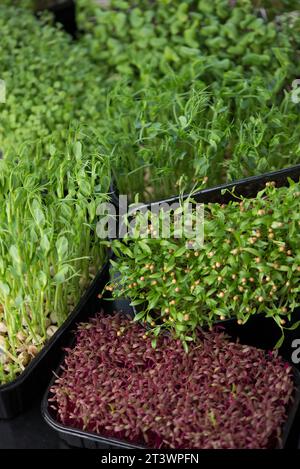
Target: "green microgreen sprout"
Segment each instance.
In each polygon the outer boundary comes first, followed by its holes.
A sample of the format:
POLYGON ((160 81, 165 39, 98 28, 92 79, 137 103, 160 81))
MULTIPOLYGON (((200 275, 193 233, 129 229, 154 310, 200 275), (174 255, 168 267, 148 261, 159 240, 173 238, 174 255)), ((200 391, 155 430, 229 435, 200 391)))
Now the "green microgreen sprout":
MULTIPOLYGON (((235 318, 240 325, 245 324, 251 316, 259 314, 272 318, 282 331, 288 326, 292 311, 300 305, 299 296, 300 257, 298 245, 298 236, 300 221, 299 208, 300 185, 291 181, 288 188, 277 188, 271 183, 253 199, 240 198, 225 205, 213 203, 205 205, 204 240, 203 246, 193 245, 199 241, 197 237, 177 236, 175 218, 171 222, 171 232, 169 238, 146 236, 138 236, 138 228, 121 240, 114 240, 111 244, 117 259, 112 261, 113 275, 118 273, 118 280, 109 284, 107 288, 111 290, 114 298, 129 297, 136 312, 135 319, 147 322, 156 336, 163 330, 169 330, 187 346, 189 341, 193 340, 196 327, 210 327, 217 322, 235 318)), ((149 211, 147 214, 137 213, 138 226, 145 226, 145 217, 150 217, 149 211)), ((165 220, 168 212, 164 212, 160 217, 165 220)), ((294 328, 298 326, 298 322, 290 326, 294 328)))

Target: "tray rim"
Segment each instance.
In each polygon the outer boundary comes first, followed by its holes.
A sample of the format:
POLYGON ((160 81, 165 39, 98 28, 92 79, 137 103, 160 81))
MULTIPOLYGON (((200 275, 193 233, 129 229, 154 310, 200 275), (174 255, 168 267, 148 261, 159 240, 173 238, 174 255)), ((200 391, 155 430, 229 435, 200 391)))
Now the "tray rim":
MULTIPOLYGON (((41 413, 43 418, 50 427, 59 433, 59 436, 63 439, 68 436, 86 440, 94 443, 105 444, 111 447, 125 449, 135 449, 146 450, 153 449, 147 447, 132 443, 113 437, 105 437, 93 432, 89 432, 65 425, 58 422, 51 414, 48 400, 50 396, 50 390, 56 379, 60 376, 67 351, 63 351, 60 362, 55 371, 44 395, 41 404, 41 413)), ((286 360, 284 361, 291 366, 294 380, 294 392, 288 407, 287 410, 287 417, 281 428, 281 440, 278 444, 275 449, 284 449, 290 435, 297 413, 300 408, 300 371, 291 363, 286 360)), ((76 339, 74 333, 68 342, 68 347, 72 347, 74 344, 76 339)), ((223 325, 237 322, 234 319, 230 319, 223 321, 223 325)))

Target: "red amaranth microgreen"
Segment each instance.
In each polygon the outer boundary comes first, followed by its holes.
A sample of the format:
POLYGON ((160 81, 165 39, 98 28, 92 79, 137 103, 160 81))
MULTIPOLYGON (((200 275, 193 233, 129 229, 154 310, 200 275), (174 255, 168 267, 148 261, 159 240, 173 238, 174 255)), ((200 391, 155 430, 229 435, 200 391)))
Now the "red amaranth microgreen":
POLYGON ((102 312, 89 322, 78 327, 76 344, 73 349, 68 349, 60 377, 55 382, 51 389, 50 404, 60 422, 65 425, 155 448, 272 448, 278 444, 293 390, 292 368, 274 352, 267 352, 255 348, 230 341, 224 333, 216 330, 208 333, 198 331, 196 342, 189 348, 189 353, 185 353, 181 342, 168 335, 160 335, 155 350, 151 345, 151 338, 145 336, 144 328, 120 314, 109 316, 102 312))

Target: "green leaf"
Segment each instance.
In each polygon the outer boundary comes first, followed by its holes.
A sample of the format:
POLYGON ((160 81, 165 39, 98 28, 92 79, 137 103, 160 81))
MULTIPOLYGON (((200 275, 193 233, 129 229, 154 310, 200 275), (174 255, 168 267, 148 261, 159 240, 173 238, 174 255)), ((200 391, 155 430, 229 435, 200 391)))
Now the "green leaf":
POLYGON ((124 246, 123 246, 121 247, 120 248, 121 252, 132 259, 136 258, 135 257, 132 251, 128 248, 124 246))
POLYGON ((167 273, 171 271, 175 268, 175 264, 174 260, 171 260, 164 268, 165 272, 167 273))
POLYGON ((50 250, 50 243, 48 238, 46 234, 43 234, 41 237, 41 241, 40 245, 42 250, 46 253, 48 253, 50 250))
POLYGON ((39 273, 39 281, 43 288, 45 288, 47 285, 48 281, 47 274, 46 276, 45 272, 41 271, 39 273))
POLYGON ((24 300, 23 299, 22 294, 20 291, 19 293, 16 297, 15 300, 15 304, 16 308, 20 308, 22 305, 24 300))
POLYGON ((152 253, 151 249, 146 242, 142 241, 139 241, 139 246, 140 248, 143 252, 148 254, 151 255, 152 253))
POLYGON ((4 283, 1 281, 0 282, 0 290, 1 294, 5 297, 9 296, 10 292, 10 288, 9 288, 8 284, 4 283))
POLYGON ((291 331, 297 329, 300 325, 300 321, 297 322, 292 325, 293 326, 288 327, 284 327, 284 330, 288 330, 291 331))
POLYGON ((184 315, 182 313, 178 312, 177 314, 177 318, 179 322, 182 322, 184 318, 184 315))
POLYGON ((137 299, 130 302, 131 306, 137 306, 145 303, 145 300, 143 298, 139 298, 141 299, 137 299))
POLYGON ((193 338, 189 336, 186 336, 185 335, 184 340, 188 342, 193 342, 194 339, 193 338))
POLYGON ((160 298, 160 294, 156 295, 152 298, 149 300, 149 304, 148 309, 151 311, 157 304, 160 298))
POLYGON ((78 142, 75 142, 74 147, 74 154, 77 161, 81 160, 82 156, 82 145, 80 141, 76 141, 78 142))
POLYGON ((155 337, 153 340, 152 338, 151 345, 154 349, 157 347, 157 340, 155 337))
POLYGON ((69 266, 63 266, 56 274, 53 279, 56 284, 59 284, 64 283, 68 274, 69 268, 69 266))
POLYGON ((178 249, 176 249, 178 250, 174 252, 174 257, 181 257, 186 251, 187 250, 185 246, 182 247, 178 249))
POLYGON ((261 253, 261 251, 257 249, 251 248, 243 248, 243 250, 250 253, 251 254, 252 254, 257 257, 260 257, 261 253))
POLYGON ((85 179, 81 178, 78 180, 78 184, 80 188, 81 193, 86 197, 88 197, 91 195, 92 191, 91 185, 89 181, 85 179))
POLYGON ((187 127, 188 122, 185 116, 181 116, 179 117, 179 121, 181 125, 181 126, 183 129, 187 127))
POLYGON ((56 148, 55 145, 51 144, 50 144, 49 148, 49 152, 50 156, 54 156, 56 152, 56 148))
POLYGON ((60 261, 64 259, 68 251, 68 241, 66 237, 64 236, 63 236, 59 238, 58 239, 56 242, 56 247, 58 255, 58 257, 60 261))
POLYGON ((9 252, 14 264, 20 265, 21 264, 21 260, 18 249, 15 245, 13 245, 9 248, 9 252))
POLYGON ((36 222, 39 227, 43 227, 45 223, 45 217, 40 207, 40 205, 38 201, 34 201, 33 204, 33 215, 36 222))
POLYGON ((167 240, 161 240, 160 243, 160 245, 167 248, 168 249, 174 249, 174 250, 178 249, 178 248, 177 244, 171 242, 167 240))
POLYGON ((134 316, 134 321, 140 321, 138 320, 143 319, 146 313, 143 311, 140 312, 134 316))
POLYGON ((280 338, 276 344, 274 348, 277 349, 279 349, 282 345, 284 341, 285 337, 283 331, 282 334, 280 338))

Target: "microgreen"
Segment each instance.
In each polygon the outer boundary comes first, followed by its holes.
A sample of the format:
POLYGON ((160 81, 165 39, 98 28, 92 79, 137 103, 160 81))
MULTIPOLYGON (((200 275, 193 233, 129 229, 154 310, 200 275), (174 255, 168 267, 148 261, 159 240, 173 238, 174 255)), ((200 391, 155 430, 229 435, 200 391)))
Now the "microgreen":
POLYGON ((151 339, 145 336, 144 328, 119 314, 108 316, 103 313, 98 315, 87 324, 81 324, 78 328, 75 347, 67 351, 60 375, 52 387, 49 403, 58 421, 69 427, 96 433, 105 437, 112 437, 152 448, 198 449, 239 448, 275 448, 280 442, 281 431, 294 388, 291 367, 274 353, 267 353, 261 350, 230 341, 222 332, 198 333, 196 341, 187 355, 181 345, 169 335, 160 336, 155 350, 151 345, 151 339))
MULTIPOLYGON (((118 276, 107 288, 112 291, 115 298, 128 297, 136 307, 138 312, 136 319, 146 321, 158 332, 163 329, 170 330, 185 343, 192 339, 198 326, 211 326, 220 320, 234 318, 242 325, 253 315, 260 314, 274 319, 282 330, 294 308, 300 306, 299 295, 299 283, 300 269, 299 265, 298 228, 300 223, 299 210, 299 183, 291 183, 290 187, 277 189, 271 184, 259 193, 255 199, 240 198, 240 201, 232 201, 228 205, 208 204, 205 210, 204 235, 204 246, 191 250, 191 243, 196 243, 198 239, 187 238, 183 232, 181 237, 177 239, 175 222, 171 220, 171 232, 170 239, 156 238, 151 235, 151 225, 146 237, 134 232, 134 240, 130 233, 122 240, 114 240, 111 245, 116 255, 116 260, 112 261, 113 277, 118 276)), ((139 213, 137 226, 147 226, 146 215, 139 213)))
POLYGON ((106 200, 109 189, 109 165, 98 155, 86 154, 84 145, 74 139, 80 135, 69 135, 70 144, 66 147, 67 158, 62 159, 59 151, 54 151, 44 160, 39 158, 40 170, 35 166, 36 160, 32 158, 28 147, 24 150, 19 162, 2 160, 0 187, 0 323, 1 356, 0 371, 0 383, 5 383, 20 373, 64 321, 76 304, 105 259, 105 252, 96 235, 96 206, 106 200))
POLYGON ((143 2, 138 7, 135 1, 95 2, 91 0, 79 0, 78 5, 79 29, 85 32, 78 42, 72 42, 69 37, 46 22, 43 26, 28 13, 20 10, 17 16, 8 7, 2 7, 0 23, 4 43, 0 55, 1 78, 7 83, 7 103, 1 107, 0 122, 1 151, 14 153, 17 144, 55 135, 56 147, 64 148, 67 127, 75 118, 95 133, 90 142, 92 152, 97 148, 110 157, 118 189, 123 193, 140 193, 144 201, 172 195, 178 192, 177 181, 185 174, 187 189, 204 180, 209 185, 288 166, 299 161, 299 108, 291 99, 288 88, 299 75, 299 17, 295 14, 291 15, 286 4, 275 19, 263 16, 260 9, 270 7, 262 2, 254 6, 249 0, 238 1, 231 5, 229 1, 143 2))
MULTIPOLYGON (((82 34, 78 41, 73 41, 46 15, 38 21, 30 10, 34 2, 30 0, 20 2, 4 0, 0 8, 1 47, 0 52, 0 78, 6 84, 6 102, 0 104, 0 254, 0 331, 1 347, 0 382, 8 381, 22 370, 45 342, 48 328, 57 327, 77 300, 90 275, 103 259, 103 251, 95 241, 95 212, 97 203, 105 199, 112 170, 119 190, 134 199, 136 192, 145 200, 162 198, 196 186, 202 187, 299 163, 299 106, 291 101, 290 88, 293 80, 300 77, 300 44, 299 19, 296 2, 278 1, 276 16, 274 2, 260 0, 146 1, 110 1, 78 0, 78 23, 82 34)), ((229 306, 225 301, 239 286, 234 282, 229 283, 226 272, 219 275, 207 271, 203 291, 197 287, 197 302, 190 291, 177 299, 186 306, 179 311, 172 306, 172 315, 156 327, 175 328, 177 335, 187 342, 198 324, 214 322, 216 317, 236 317, 243 322, 258 309, 256 299, 265 295, 269 283, 261 285, 261 274, 253 266, 253 250, 241 259, 238 255, 229 270, 240 272, 239 262, 253 268, 257 275, 255 299, 243 295, 240 312, 236 301, 229 306), (228 288, 222 301, 209 285, 215 275, 226 278, 228 288)), ((259 307, 281 324, 287 303, 292 308, 297 305, 297 286, 281 286, 259 307)), ((155 240, 136 245, 139 256, 144 249, 145 262, 163 267, 169 249, 155 240)), ((158 287, 146 290, 148 305, 145 318, 151 321, 154 306, 159 312, 169 308, 166 303, 175 300, 167 283, 162 298, 158 287)), ((221 218, 208 207, 209 217, 207 238, 221 257, 225 254, 221 218)), ((284 268, 273 275, 275 285, 294 281, 287 277, 297 278, 297 269, 280 252, 279 263, 284 268)), ((141 301, 140 290, 126 291, 131 281, 125 267, 128 260, 123 250, 124 290, 119 293, 133 293, 133 302, 141 301)), ((259 250, 277 262, 275 242, 264 245, 258 240, 259 250)), ((229 205, 225 212, 238 224, 236 205, 229 205)), ((206 270, 212 267, 203 250, 200 257, 206 270)), ((196 276, 201 275, 199 264, 191 264, 196 276)), ((256 223, 254 218, 245 219, 245 227, 256 223)), ((280 235, 279 242, 285 243, 286 229, 280 235)), ((195 279, 188 275, 186 285, 192 285, 195 279)), ((268 224, 271 220, 258 217, 259 222, 268 224)), ((174 265, 184 268, 178 256, 174 265)), ((239 247, 239 240, 233 237, 231 242, 239 247)), ((271 266, 263 264, 263 273, 271 266)))
MULTIPOLYGON (((236 0, 232 6, 229 0, 205 0, 197 1, 161 0, 154 2, 144 1, 140 2, 111 0, 103 2, 95 2, 91 0, 78 0, 78 20, 80 29, 86 32, 82 40, 92 59, 99 63, 106 63, 112 79, 124 74, 134 79, 139 78, 148 85, 153 76, 167 75, 171 71, 190 70, 194 67, 200 69, 205 62, 208 75, 220 82, 223 73, 231 69, 237 69, 245 74, 266 72, 266 80, 270 71, 274 72, 279 67, 271 47, 285 48, 290 54, 288 37, 281 34, 280 30, 276 29, 276 22, 262 16, 259 4, 255 10, 252 0, 236 0)), ((292 54, 290 60, 292 65, 292 54)))
POLYGON ((91 60, 100 67, 112 90, 108 96, 107 113, 103 115, 99 135, 105 151, 112 156, 114 172, 120 192, 140 193, 145 201, 176 194, 178 178, 184 173, 191 188, 194 184, 193 177, 199 181, 206 177, 209 185, 284 167, 299 162, 299 109, 291 100, 288 89, 300 73, 299 64, 300 37, 298 15, 288 13, 288 7, 284 2, 276 19, 263 13, 270 10, 269 2, 258 2, 253 9, 253 2, 247 0, 231 2, 227 0, 147 2, 123 1, 94 2, 90 0, 78 0, 78 19, 80 29, 86 32, 80 40, 91 60), (200 115, 186 115, 185 110, 195 104, 195 97, 201 102, 205 91, 209 98, 200 115))
MULTIPOLYGON (((29 142, 33 144, 42 139, 48 151, 50 143, 46 140, 55 140, 55 145, 61 150, 65 147, 69 126, 76 121, 86 126, 97 120, 97 114, 105 100, 101 85, 102 80, 98 70, 87 58, 83 48, 77 44, 65 33, 57 27, 52 26, 51 21, 47 17, 39 21, 31 13, 21 9, 11 8, 0 6, 1 47, 0 52, 0 78, 6 82, 6 103, 0 106, 0 147, 4 154, 19 151, 19 146, 29 142)), ((94 145, 92 151, 96 151, 94 145)))

